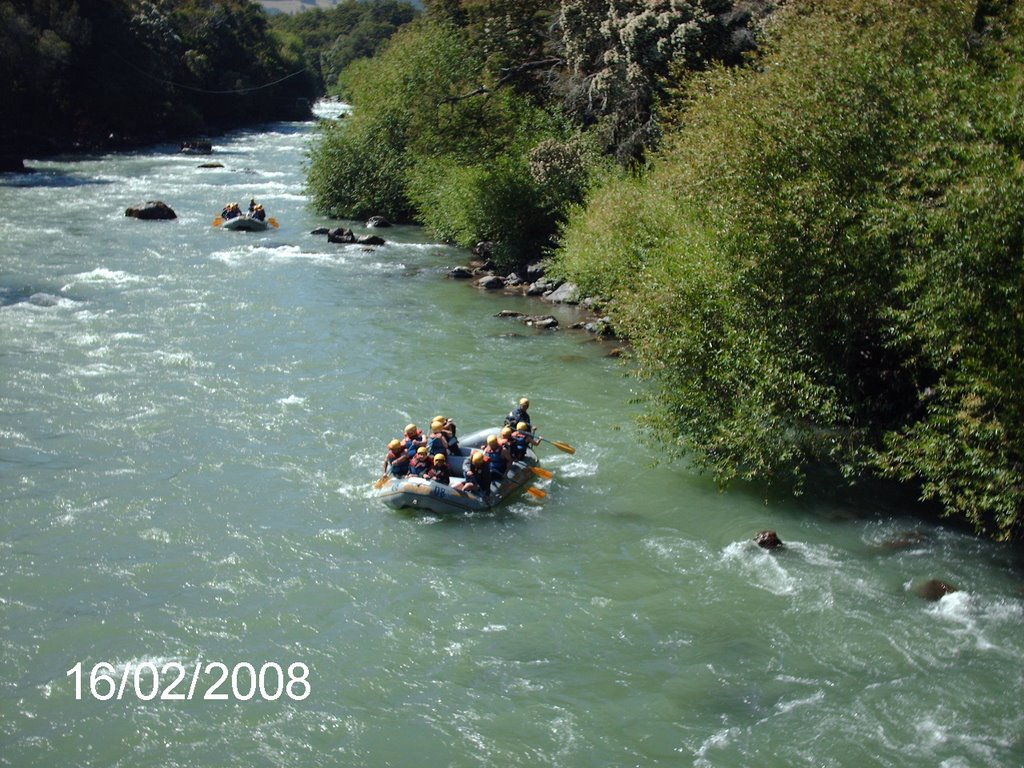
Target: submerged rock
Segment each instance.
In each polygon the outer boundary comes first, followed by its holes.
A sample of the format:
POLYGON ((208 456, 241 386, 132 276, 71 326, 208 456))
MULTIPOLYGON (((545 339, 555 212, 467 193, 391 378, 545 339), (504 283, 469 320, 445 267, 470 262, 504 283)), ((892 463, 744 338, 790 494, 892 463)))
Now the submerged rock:
POLYGON ((363 235, 356 237, 356 243, 362 245, 371 245, 376 246, 383 245, 387 242, 382 238, 375 235, 363 235))
POLYGON ((761 547, 767 549, 775 549, 784 547, 783 543, 774 530, 765 530, 755 534, 754 541, 761 547))
POLYGON ((957 588, 939 579, 932 579, 919 584, 914 591, 917 596, 923 599, 931 601, 938 601, 944 596, 951 593, 959 591, 957 588))
POLYGON ((144 220, 171 220, 177 218, 176 214, 171 208, 161 201, 148 201, 143 205, 126 208, 125 217, 132 217, 144 220))
POLYGON ((342 244, 351 244, 355 242, 355 237, 352 231, 346 228, 337 228, 327 232, 328 242, 342 244))

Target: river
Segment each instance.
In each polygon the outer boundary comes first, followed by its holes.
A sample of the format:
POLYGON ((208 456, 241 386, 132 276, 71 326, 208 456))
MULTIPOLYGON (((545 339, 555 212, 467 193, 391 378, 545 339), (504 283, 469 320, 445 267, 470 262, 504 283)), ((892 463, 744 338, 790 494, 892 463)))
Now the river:
POLYGON ((217 138, 210 158, 176 154, 170 145, 114 154, 29 161, 30 174, 0 176, 0 753, 3 766, 456 766, 902 766, 1019 766, 1024 763, 1024 567, 1019 552, 915 516, 913 505, 888 492, 842 493, 816 485, 801 499, 774 498, 742 485, 724 492, 682 463, 657 463, 657 450, 643 447, 634 425, 642 390, 604 344, 576 331, 537 332, 497 311, 551 312, 534 299, 488 295, 444 275, 467 256, 408 226, 379 231, 389 242, 378 249, 330 244, 311 229, 336 225, 308 210, 302 168, 313 123, 280 123, 217 138), (574 445, 575 455, 542 445, 546 499, 527 496, 498 513, 452 520, 390 511, 371 497, 387 442, 405 426, 444 412, 466 433, 497 422, 523 394, 542 435, 574 445), (262 201, 281 227, 259 234, 224 232, 210 225, 226 201, 262 201), (162 199, 179 214, 174 222, 126 219, 125 207, 162 199), (935 602, 915 596, 917 584, 939 578, 960 589, 935 602), (751 542, 765 528, 777 530, 786 548, 770 553, 751 542))

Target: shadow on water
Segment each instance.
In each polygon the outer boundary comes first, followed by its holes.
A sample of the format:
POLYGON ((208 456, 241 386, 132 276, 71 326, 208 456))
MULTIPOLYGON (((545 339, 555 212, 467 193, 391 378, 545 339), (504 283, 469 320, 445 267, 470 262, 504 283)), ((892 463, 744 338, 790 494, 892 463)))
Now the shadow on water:
POLYGON ((416 510, 404 509, 395 511, 398 516, 420 525, 435 525, 469 527, 482 527, 505 528, 515 525, 524 524, 529 519, 514 508, 518 504, 517 500, 508 505, 485 511, 457 513, 438 513, 427 510, 416 510))
POLYGON ((0 174, 0 186, 22 188, 70 188, 88 186, 108 185, 114 182, 109 180, 87 177, 52 169, 37 169, 29 168, 26 172, 0 174))

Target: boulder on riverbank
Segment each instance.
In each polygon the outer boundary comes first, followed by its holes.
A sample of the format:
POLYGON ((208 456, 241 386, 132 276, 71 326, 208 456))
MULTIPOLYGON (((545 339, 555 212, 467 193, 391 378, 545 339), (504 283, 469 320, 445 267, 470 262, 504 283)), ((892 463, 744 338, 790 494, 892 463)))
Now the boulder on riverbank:
POLYGON ((391 227, 392 225, 385 217, 377 215, 369 218, 366 222, 365 226, 368 228, 382 228, 391 227))
POLYGON ((171 220, 177 218, 176 213, 167 205, 161 201, 148 201, 143 205, 126 208, 125 216, 145 220, 171 220))

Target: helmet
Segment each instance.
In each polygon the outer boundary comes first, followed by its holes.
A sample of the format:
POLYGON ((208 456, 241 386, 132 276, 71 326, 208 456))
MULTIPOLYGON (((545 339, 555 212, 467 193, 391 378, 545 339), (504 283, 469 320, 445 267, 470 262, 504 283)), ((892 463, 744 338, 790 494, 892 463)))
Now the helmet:
POLYGON ((528 398, 524 397, 519 400, 519 405, 523 407, 527 407, 529 406, 529 402, 528 398))
POLYGON ((480 451, 474 450, 471 457, 471 463, 474 465, 479 465, 483 463, 484 459, 484 454, 480 451))
POLYGON ((426 455, 428 454, 428 450, 426 446, 420 446, 417 450, 417 454, 420 455, 426 455))
POLYGON ((491 434, 487 436, 486 441, 487 445, 497 445, 498 439, 496 435, 491 434))
POLYGON ((436 431, 444 426, 444 421, 440 419, 434 419, 431 423, 431 429, 436 431))
POLYGON ((446 463, 446 458, 444 454, 438 452, 433 458, 434 464, 446 463))
POLYGON ((403 430, 404 434, 408 435, 411 433, 417 433, 417 428, 415 424, 409 423, 403 430))
POLYGON ((433 417, 432 422, 441 422, 442 424, 447 422, 447 420, 445 416, 441 415, 438 415, 433 417))
POLYGON ((529 426, 526 422, 520 421, 517 425, 517 430, 521 431, 528 430, 529 426))
POLYGON ((401 447, 401 441, 397 439, 392 439, 388 445, 389 449, 396 450, 401 447))
POLYGON ((503 438, 507 438, 511 435, 513 431, 511 427, 506 426, 501 429, 501 435, 503 438))

